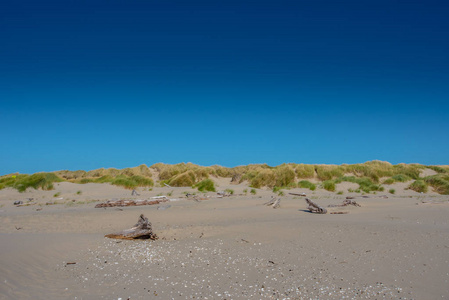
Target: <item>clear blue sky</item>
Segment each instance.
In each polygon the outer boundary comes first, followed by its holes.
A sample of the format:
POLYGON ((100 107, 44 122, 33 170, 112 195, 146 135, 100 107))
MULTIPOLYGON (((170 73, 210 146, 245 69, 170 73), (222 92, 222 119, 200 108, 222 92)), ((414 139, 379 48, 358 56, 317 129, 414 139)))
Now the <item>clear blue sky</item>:
POLYGON ((133 1, 18 1, 0 2, 0 173, 90 169, 105 167, 132 167, 140 164, 192 162, 202 165, 218 164, 228 166, 255 163, 281 164, 285 162, 308 163, 357 163, 377 159, 398 163, 449 164, 449 1, 212 1, 137 0, 133 1))

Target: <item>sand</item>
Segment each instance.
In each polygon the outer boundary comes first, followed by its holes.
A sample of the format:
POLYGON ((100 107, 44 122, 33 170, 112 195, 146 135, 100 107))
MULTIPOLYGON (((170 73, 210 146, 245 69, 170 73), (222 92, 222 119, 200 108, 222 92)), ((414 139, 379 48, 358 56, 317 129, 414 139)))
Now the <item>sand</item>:
POLYGON ((256 195, 244 194, 245 184, 231 186, 228 179, 219 179, 219 189, 231 188, 236 192, 230 197, 218 198, 217 193, 206 193, 199 202, 185 198, 183 193, 195 191, 188 188, 169 188, 139 189, 140 196, 131 196, 131 191, 106 184, 91 184, 79 185, 66 182, 56 184, 54 191, 27 190, 24 194, 8 188, 0 191, 0 299, 445 299, 449 297, 449 197, 433 193, 421 194, 403 188, 400 183, 390 187, 397 190, 395 196, 385 192, 369 195, 369 199, 347 191, 352 185, 341 185, 342 195, 321 190, 313 192, 305 189, 284 190, 279 210, 262 205, 274 195, 270 190, 258 189, 256 195), (141 213, 148 217, 160 239, 156 241, 141 240, 125 241, 104 238, 104 235, 132 227, 141 213), (309 198, 323 206, 340 203, 351 194, 362 207, 327 208, 330 211, 344 211, 349 213, 336 215, 320 215, 309 213, 304 198, 288 195, 288 192, 307 193, 309 198), (94 208, 95 204, 110 199, 148 199, 161 193, 174 200, 160 205, 117 208, 94 208), (17 207, 12 203, 19 200, 33 205, 17 207))

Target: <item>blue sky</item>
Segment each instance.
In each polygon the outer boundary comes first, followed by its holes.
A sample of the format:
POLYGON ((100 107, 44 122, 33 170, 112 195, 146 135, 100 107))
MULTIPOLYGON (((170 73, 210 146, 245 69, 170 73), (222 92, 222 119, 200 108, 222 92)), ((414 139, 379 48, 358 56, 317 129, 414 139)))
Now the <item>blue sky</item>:
POLYGON ((256 163, 280 164, 285 162, 308 163, 357 163, 377 159, 398 163, 449 164, 449 4, 442 1, 119 1, 13 1, 0 3, 0 173, 90 169, 105 167, 125 168, 142 164, 191 162, 203 165, 218 164, 228 166, 256 163))

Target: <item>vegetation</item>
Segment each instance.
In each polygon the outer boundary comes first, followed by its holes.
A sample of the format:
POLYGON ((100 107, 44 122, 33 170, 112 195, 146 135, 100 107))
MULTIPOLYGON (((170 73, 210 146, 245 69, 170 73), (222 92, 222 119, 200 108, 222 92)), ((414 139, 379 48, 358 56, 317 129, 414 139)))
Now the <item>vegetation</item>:
POLYGON ((307 180, 311 179, 321 181, 320 185, 329 190, 334 190, 333 186, 343 181, 359 183, 359 190, 365 193, 380 191, 384 188, 379 184, 392 184, 396 182, 411 182, 410 189, 422 190, 430 185, 437 193, 449 194, 449 166, 427 166, 416 164, 401 164, 393 165, 387 162, 377 161, 370 161, 362 164, 322 165, 313 165, 288 163, 273 167, 266 164, 255 164, 230 168, 216 165, 205 167, 190 163, 183 163, 172 165, 160 163, 151 166, 141 165, 136 167, 123 169, 103 168, 86 172, 81 170, 73 171, 59 171, 51 173, 37 173, 32 175, 22 174, 11 174, 0 177, 0 189, 8 187, 14 188, 22 192, 30 187, 38 189, 48 190, 53 189, 54 182, 65 181, 84 184, 89 183, 108 183, 129 188, 154 186, 154 180, 158 180, 158 185, 164 186, 164 183, 173 186, 191 187, 207 179, 218 177, 233 178, 235 183, 241 183, 246 180, 251 188, 270 188, 277 192, 281 189, 299 187, 314 190, 316 185, 307 180), (432 176, 422 177, 422 171, 426 168, 433 170, 438 173, 432 176))
POLYGON ((328 191, 334 192, 336 190, 336 186, 334 181, 330 180, 327 180, 323 182, 323 188, 328 191))
POLYGON ((198 190, 204 192, 209 191, 214 192, 216 191, 214 182, 210 179, 205 179, 196 184, 194 187, 198 188, 198 190))
POLYGON ((422 180, 417 180, 408 186, 409 190, 410 189, 420 193, 427 193, 428 189, 428 186, 426 182, 422 180))
POLYGON ((58 192, 54 194, 53 197, 59 197, 61 193, 59 192, 58 192))
POLYGON ((298 187, 303 188, 307 188, 313 191, 316 190, 316 185, 311 182, 306 180, 303 180, 298 183, 298 187))
POLYGON ((341 177, 334 182, 338 183, 343 182, 343 181, 356 183, 359 184, 359 189, 355 190, 355 192, 360 192, 360 190, 366 193, 368 193, 376 191, 382 191, 385 189, 381 185, 373 183, 371 179, 367 177, 363 177, 359 178, 354 176, 343 176, 345 177, 341 177))
POLYGON ((256 195, 257 192, 256 189, 255 190, 254 188, 250 190, 250 193, 254 195, 256 195))
POLYGON ((7 188, 5 187, 10 187, 14 188, 20 192, 24 192, 28 188, 40 189, 45 190, 50 190, 54 189, 53 183, 62 181, 62 179, 57 176, 53 173, 36 173, 32 175, 23 174, 19 175, 12 175, 2 176, 0 179, 0 189, 7 188))
POLYGON ((442 173, 436 175, 425 177, 424 181, 431 186, 432 186, 434 191, 441 194, 449 195, 449 173, 442 173))
POLYGON ((394 194, 395 194, 396 190, 395 192, 395 189, 391 189, 390 188, 389 193, 394 194))
POLYGON ((233 195, 234 194, 234 190, 230 189, 226 189, 225 192, 231 195, 233 195))

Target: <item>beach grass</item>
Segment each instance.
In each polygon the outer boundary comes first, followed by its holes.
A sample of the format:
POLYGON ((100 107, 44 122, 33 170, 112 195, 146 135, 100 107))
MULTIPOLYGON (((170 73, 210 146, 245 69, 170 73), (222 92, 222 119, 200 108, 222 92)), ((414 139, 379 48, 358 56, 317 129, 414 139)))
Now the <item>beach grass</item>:
POLYGON ((298 182, 298 187, 301 188, 307 188, 311 190, 312 191, 316 190, 316 185, 313 183, 307 180, 302 180, 298 182))
POLYGON ((427 193, 428 191, 428 186, 426 182, 422 180, 416 180, 408 186, 408 188, 417 192, 422 193, 427 193))
POLYGON ((211 191, 209 192, 214 192, 216 191, 215 187, 215 183, 210 179, 205 179, 201 181, 194 185, 194 187, 198 189, 199 191, 204 192, 211 191))

